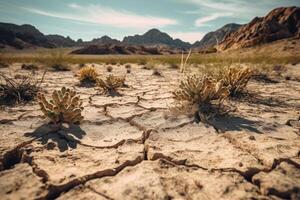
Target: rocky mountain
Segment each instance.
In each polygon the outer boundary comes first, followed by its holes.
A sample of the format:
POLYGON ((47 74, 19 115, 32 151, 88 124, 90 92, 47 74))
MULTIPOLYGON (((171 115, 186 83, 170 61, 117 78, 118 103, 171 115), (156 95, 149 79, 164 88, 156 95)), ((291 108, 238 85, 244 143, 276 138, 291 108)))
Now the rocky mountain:
POLYGON ((56 46, 50 42, 45 35, 38 30, 33 26, 25 24, 26 25, 18 25, 7 23, 0 23, 0 43, 1 47, 10 46, 20 49, 26 48, 28 47, 39 46, 47 48, 52 48, 56 46))
POLYGON ((123 43, 128 44, 134 45, 138 45, 155 46, 162 45, 170 47, 181 48, 185 48, 183 49, 190 48, 191 46, 191 44, 187 42, 184 42, 178 39, 175 39, 175 40, 166 33, 162 32, 157 29, 152 29, 142 35, 137 35, 124 37, 123 42, 123 43))
POLYGON ((124 55, 162 55, 180 53, 180 51, 175 49, 171 49, 166 47, 149 47, 141 45, 118 44, 107 43, 109 44, 95 45, 90 45, 77 50, 76 50, 70 53, 75 54, 83 54, 104 55, 108 55, 106 54, 117 55, 119 54, 124 55))
POLYGON ((116 39, 113 39, 108 36, 104 35, 106 36, 102 36, 101 38, 96 38, 90 41, 84 42, 83 41, 83 45, 95 45, 110 44, 119 44, 122 42, 116 39))
POLYGON ((78 43, 69 37, 68 36, 66 37, 59 35, 47 35, 45 36, 51 44, 55 45, 55 47, 71 47, 76 45, 78 43))
POLYGON ((259 18, 259 17, 254 18, 251 22, 247 24, 242 26, 239 30, 230 34, 218 45, 217 49, 222 51, 229 49, 236 49, 240 48, 249 47, 274 41, 286 38, 296 37, 300 37, 300 7, 282 7, 273 10, 268 14, 264 17, 259 18))
POLYGON ((228 24, 217 30, 212 32, 207 33, 201 40, 194 43, 193 46, 194 48, 205 49, 211 48, 218 44, 219 43, 228 35, 233 32, 237 31, 242 25, 233 23, 229 24, 228 24))

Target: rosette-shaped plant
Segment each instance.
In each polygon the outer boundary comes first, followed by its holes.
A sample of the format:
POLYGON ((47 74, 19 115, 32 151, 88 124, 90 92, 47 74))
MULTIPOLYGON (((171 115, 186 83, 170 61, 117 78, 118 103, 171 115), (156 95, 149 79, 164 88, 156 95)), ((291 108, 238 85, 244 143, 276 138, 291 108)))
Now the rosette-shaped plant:
POLYGON ((77 95, 76 91, 63 87, 61 90, 55 90, 52 95, 52 99, 48 101, 45 97, 45 95, 41 93, 38 94, 38 100, 41 110, 47 118, 48 118, 55 124, 67 123, 70 124, 78 124, 83 120, 83 116, 81 114, 83 110, 82 103, 79 96, 77 95))
POLYGON ((109 74, 105 79, 98 79, 97 84, 106 94, 108 94, 112 96, 117 95, 119 94, 117 90, 119 88, 125 85, 125 76, 120 77, 109 74))
POLYGON ((196 108, 200 115, 206 115, 210 113, 213 109, 214 105, 220 104, 229 94, 228 88, 224 86, 223 81, 218 82, 210 77, 205 76, 189 75, 182 80, 179 86, 173 93, 177 110, 186 111, 186 109, 196 108))
POLYGON ((88 67, 84 67, 79 70, 78 77, 80 81, 81 85, 90 85, 92 86, 96 84, 99 74, 97 72, 94 67, 92 67, 86 66, 88 67))

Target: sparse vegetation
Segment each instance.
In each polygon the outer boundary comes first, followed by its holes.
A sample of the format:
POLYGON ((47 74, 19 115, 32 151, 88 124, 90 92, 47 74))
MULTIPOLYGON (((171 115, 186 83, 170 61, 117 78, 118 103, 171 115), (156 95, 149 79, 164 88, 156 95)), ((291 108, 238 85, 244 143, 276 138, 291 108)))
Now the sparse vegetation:
POLYGON ((80 63, 78 66, 80 67, 78 68, 82 68, 86 66, 85 65, 84 63, 80 63))
POLYGON ((153 71, 152 75, 156 76, 160 76, 161 78, 162 74, 161 70, 157 69, 159 68, 154 68, 153 71))
POLYGON ((94 67, 83 67, 83 68, 79 70, 78 77, 82 86, 94 86, 96 83, 99 75, 95 69, 94 67))
POLYGON ((32 64, 22 64, 21 69, 24 70, 38 70, 38 67, 36 65, 32 64))
POLYGON ((245 88, 252 75, 252 71, 247 67, 237 66, 233 66, 225 70, 224 77, 223 75, 224 84, 229 87, 230 94, 231 96, 235 96, 243 91, 245 88))
POLYGON ((46 72, 45 71, 41 80, 39 80, 35 79, 32 75, 18 75, 18 77, 14 78, 9 77, 7 76, 2 72, 0 72, 0 104, 3 105, 13 105, 17 103, 26 102, 28 102, 34 99, 37 93, 40 89, 40 85, 43 81, 46 72))
POLYGON ((99 78, 97 82, 97 86, 99 86, 103 91, 105 93, 111 96, 116 96, 120 95, 117 90, 121 87, 125 85, 125 77, 121 77, 115 76, 110 74, 104 79, 99 78))
POLYGON ((156 68, 156 66, 160 63, 157 62, 153 59, 150 60, 141 68, 147 70, 152 70, 156 68))
POLYGON ((38 100, 41 110, 44 114, 46 117, 50 119, 52 123, 57 124, 67 123, 70 124, 78 124, 83 120, 83 116, 81 114, 83 110, 82 103, 80 99, 79 95, 77 95, 76 91, 63 87, 61 90, 57 90, 53 92, 51 101, 46 100, 45 95, 46 94, 40 93, 38 95, 38 100))
POLYGON ((131 73, 131 69, 127 69, 126 71, 128 74, 131 73))
POLYGON ((48 56, 51 58, 47 59, 45 59, 41 62, 46 62, 46 65, 52 69, 52 70, 57 71, 70 71, 71 69, 68 62, 65 61, 64 55, 62 51, 55 51, 57 52, 53 52, 48 56))
POLYGON ((210 117, 218 112, 219 105, 224 99, 228 97, 229 93, 228 89, 224 85, 222 81, 218 82, 210 77, 206 76, 192 75, 187 75, 181 82, 178 88, 173 93, 175 101, 175 109, 180 112, 191 112, 198 111, 197 113, 202 121, 206 121, 210 117))
POLYGON ((111 66, 107 66, 106 68, 107 72, 112 72, 113 71, 113 67, 111 66))
POLYGON ((0 68, 8 68, 10 66, 6 63, 0 62, 0 68))
POLYGON ((131 65, 130 64, 126 64, 125 67, 127 69, 131 69, 131 65))

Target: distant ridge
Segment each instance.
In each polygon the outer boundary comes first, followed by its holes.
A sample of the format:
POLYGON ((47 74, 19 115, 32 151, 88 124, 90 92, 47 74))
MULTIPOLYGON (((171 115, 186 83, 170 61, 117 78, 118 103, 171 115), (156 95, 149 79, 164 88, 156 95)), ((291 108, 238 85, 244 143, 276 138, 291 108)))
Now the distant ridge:
POLYGON ((152 46, 163 45, 171 47, 179 48, 183 48, 186 49, 191 47, 191 44, 187 42, 183 42, 183 41, 179 39, 175 39, 175 40, 166 33, 162 32, 157 29, 152 29, 141 35, 137 35, 124 37, 123 42, 123 43, 127 44, 136 45, 148 45, 152 46))
POLYGON ((212 32, 207 33, 200 41, 195 42, 192 46, 194 48, 204 49, 213 47, 219 43, 228 35, 233 32, 237 31, 242 25, 233 23, 229 24, 228 24, 217 30, 212 32))

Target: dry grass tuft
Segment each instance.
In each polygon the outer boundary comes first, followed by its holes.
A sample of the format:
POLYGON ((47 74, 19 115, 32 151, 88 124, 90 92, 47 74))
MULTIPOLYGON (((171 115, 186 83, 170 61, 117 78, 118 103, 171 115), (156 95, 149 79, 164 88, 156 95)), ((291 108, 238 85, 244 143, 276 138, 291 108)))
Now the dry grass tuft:
POLYGON ((33 70, 31 71, 35 70, 38 70, 38 67, 36 65, 32 64, 22 64, 21 69, 24 70, 33 70))
POLYGON ((163 76, 161 70, 157 69, 159 68, 154 68, 153 71, 152 75, 162 77, 163 76))
POLYGON ((229 87, 230 94, 231 96, 235 96, 241 93, 245 88, 252 75, 252 71, 250 68, 246 67, 236 66, 232 66, 225 70, 223 78, 224 82, 225 85, 229 87))
POLYGON ((45 95, 41 93, 38 94, 38 100, 41 110, 44 114, 46 117, 50 119, 52 123, 57 124, 67 123, 70 124, 78 124, 83 120, 83 116, 81 114, 83 110, 82 103, 79 96, 77 95, 76 91, 63 87, 61 90, 57 90, 53 92, 51 101, 46 100, 45 95))
POLYGON ((97 84, 104 92, 105 93, 111 96, 118 96, 120 95, 117 90, 121 87, 125 85, 125 76, 120 77, 116 76, 110 74, 110 75, 105 78, 107 79, 98 79, 97 84))
POLYGON ((57 63, 50 66, 54 71, 70 71, 71 69, 69 65, 67 64, 57 63))
POLYGON ((131 69, 131 65, 130 64, 126 64, 125 67, 127 69, 131 69))
POLYGON ((46 72, 45 71, 41 80, 38 80, 33 77, 33 74, 29 75, 16 75, 16 78, 11 78, 7 76, 2 72, 0 72, 0 104, 3 105, 12 105, 23 102, 28 102, 33 100, 40 89, 40 85, 43 81, 46 72))
POLYGON ((53 52, 46 57, 45 58, 41 57, 42 60, 39 62, 46 64, 46 66, 51 67, 49 68, 55 71, 70 71, 71 69, 71 68, 68 63, 68 59, 67 61, 65 57, 66 57, 62 51, 56 51, 54 52, 53 52))
POLYGON ((83 63, 81 63, 77 65, 79 66, 77 67, 81 68, 85 67, 85 64, 83 63))
POLYGON ((83 68, 79 70, 78 77, 82 86, 91 86, 89 87, 95 86, 96 83, 99 75, 95 69, 94 67, 83 67, 83 68))
POLYGON ((113 71, 113 67, 111 66, 107 66, 106 68, 107 72, 112 72, 113 71))
POLYGON ((189 75, 183 80, 181 82, 177 90, 176 89, 173 93, 175 101, 175 109, 179 112, 183 112, 188 113, 197 111, 201 121, 207 121, 212 115, 216 114, 218 106, 222 103, 224 99, 228 97, 229 93, 228 89, 224 85, 222 81, 218 82, 210 77, 205 76, 189 75))
POLYGON ((0 63, 0 68, 8 68, 9 66, 7 63, 1 62, 0 63))

